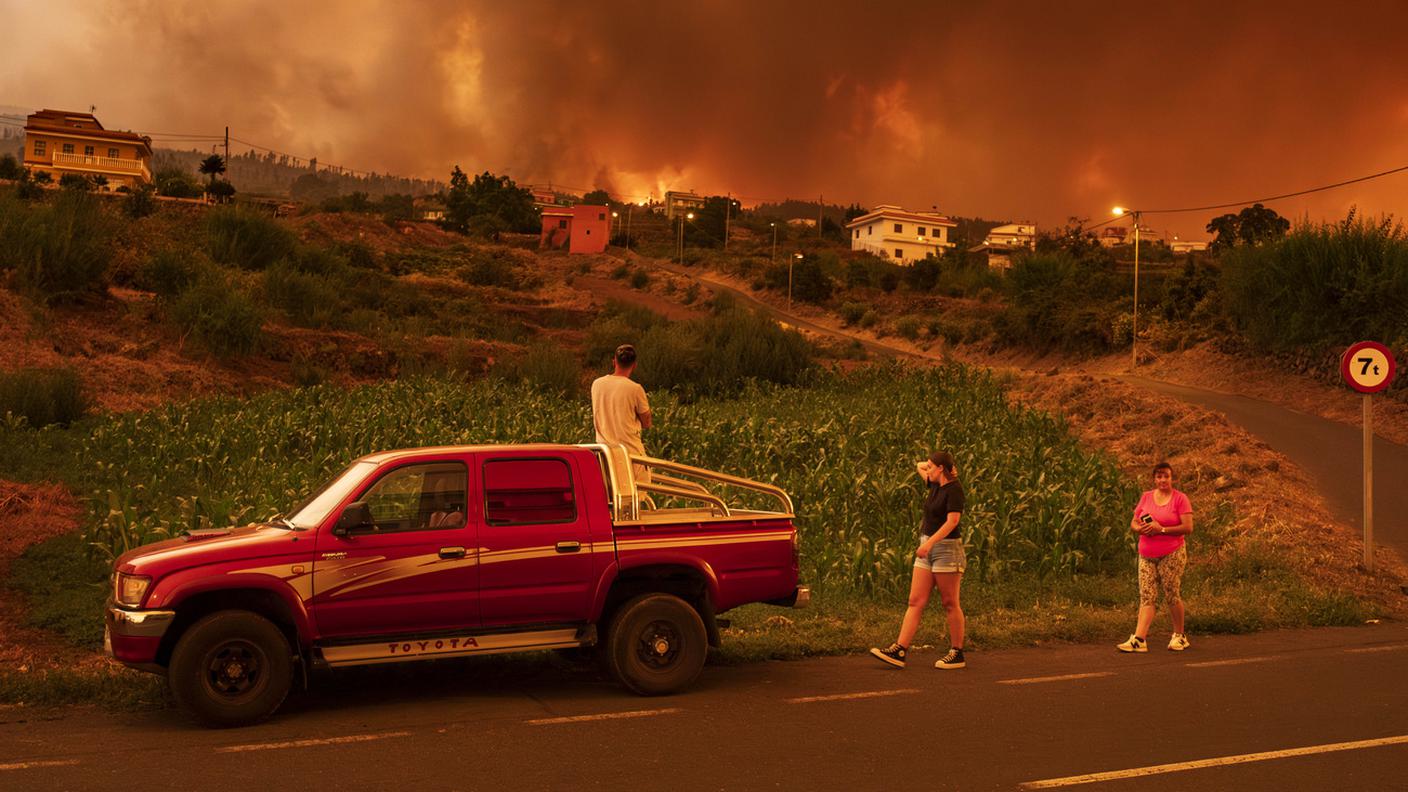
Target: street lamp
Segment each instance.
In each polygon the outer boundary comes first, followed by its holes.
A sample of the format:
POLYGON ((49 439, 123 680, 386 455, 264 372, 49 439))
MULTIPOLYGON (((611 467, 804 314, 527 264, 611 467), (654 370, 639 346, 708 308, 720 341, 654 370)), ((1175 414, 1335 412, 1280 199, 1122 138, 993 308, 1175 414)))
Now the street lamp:
POLYGON ((770 225, 772 228, 772 246, 771 263, 775 264, 776 258, 777 234, 777 226, 776 222, 771 222, 770 225))
POLYGON ((1131 372, 1137 367, 1137 319, 1138 297, 1139 259, 1140 225, 1141 217, 1141 211, 1114 206, 1113 213, 1117 217, 1127 214, 1132 215, 1134 228, 1134 285, 1132 323, 1131 331, 1132 335, 1131 346, 1131 372))
POLYGON ((789 261, 788 276, 788 312, 792 311, 792 297, 793 267, 794 263, 799 262, 803 257, 802 252, 796 252, 789 261))
POLYGON ((678 262, 683 267, 684 235, 684 227, 686 219, 690 221, 694 220, 694 213, 690 212, 680 216, 680 220, 678 238, 678 262))
POLYGON ((618 223, 619 217, 619 213, 616 211, 612 211, 611 213, 612 219, 613 232, 607 236, 609 241, 613 235, 614 237, 615 227, 618 223))

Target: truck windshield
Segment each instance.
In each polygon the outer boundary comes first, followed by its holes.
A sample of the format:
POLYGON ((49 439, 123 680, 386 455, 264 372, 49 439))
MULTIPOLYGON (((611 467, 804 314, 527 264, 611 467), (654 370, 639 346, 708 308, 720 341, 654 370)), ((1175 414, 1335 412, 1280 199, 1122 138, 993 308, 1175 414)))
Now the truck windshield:
POLYGON ((376 463, 365 461, 355 463, 310 496, 294 509, 289 519, 298 528, 311 529, 316 528, 341 501, 364 481, 377 467, 376 463))

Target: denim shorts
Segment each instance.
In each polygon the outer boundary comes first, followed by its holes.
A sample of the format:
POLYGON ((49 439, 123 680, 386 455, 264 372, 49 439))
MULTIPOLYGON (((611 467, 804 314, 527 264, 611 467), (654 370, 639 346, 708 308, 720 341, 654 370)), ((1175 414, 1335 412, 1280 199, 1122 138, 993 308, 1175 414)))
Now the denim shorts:
MULTIPOLYGON (((915 558, 914 567, 935 573, 963 573, 966 569, 966 557, 964 547, 961 539, 944 539, 933 544, 927 559, 915 558)), ((928 540, 929 536, 921 536, 921 544, 928 540)))

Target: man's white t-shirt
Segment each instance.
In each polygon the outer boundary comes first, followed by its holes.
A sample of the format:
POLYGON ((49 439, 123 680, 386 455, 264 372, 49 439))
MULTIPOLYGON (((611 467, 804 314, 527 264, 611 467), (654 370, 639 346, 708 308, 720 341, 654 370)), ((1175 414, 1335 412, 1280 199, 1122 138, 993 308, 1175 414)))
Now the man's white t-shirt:
POLYGON ((594 379, 591 388, 591 395, 596 442, 611 445, 624 445, 630 452, 640 455, 645 454, 641 436, 641 425, 640 416, 649 412, 650 408, 644 387, 627 377, 610 374, 594 379))

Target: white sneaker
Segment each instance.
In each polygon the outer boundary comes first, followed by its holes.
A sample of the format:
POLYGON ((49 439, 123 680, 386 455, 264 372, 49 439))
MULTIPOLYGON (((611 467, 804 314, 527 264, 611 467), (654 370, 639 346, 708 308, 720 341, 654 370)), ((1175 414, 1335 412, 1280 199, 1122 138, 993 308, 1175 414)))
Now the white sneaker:
POLYGON ((1186 636, 1181 633, 1174 633, 1171 637, 1167 648, 1171 651, 1182 651, 1188 648, 1190 644, 1186 636))
POLYGON ((1122 652, 1134 652, 1143 653, 1148 651, 1147 641, 1132 634, 1125 642, 1118 644, 1116 648, 1122 652))

